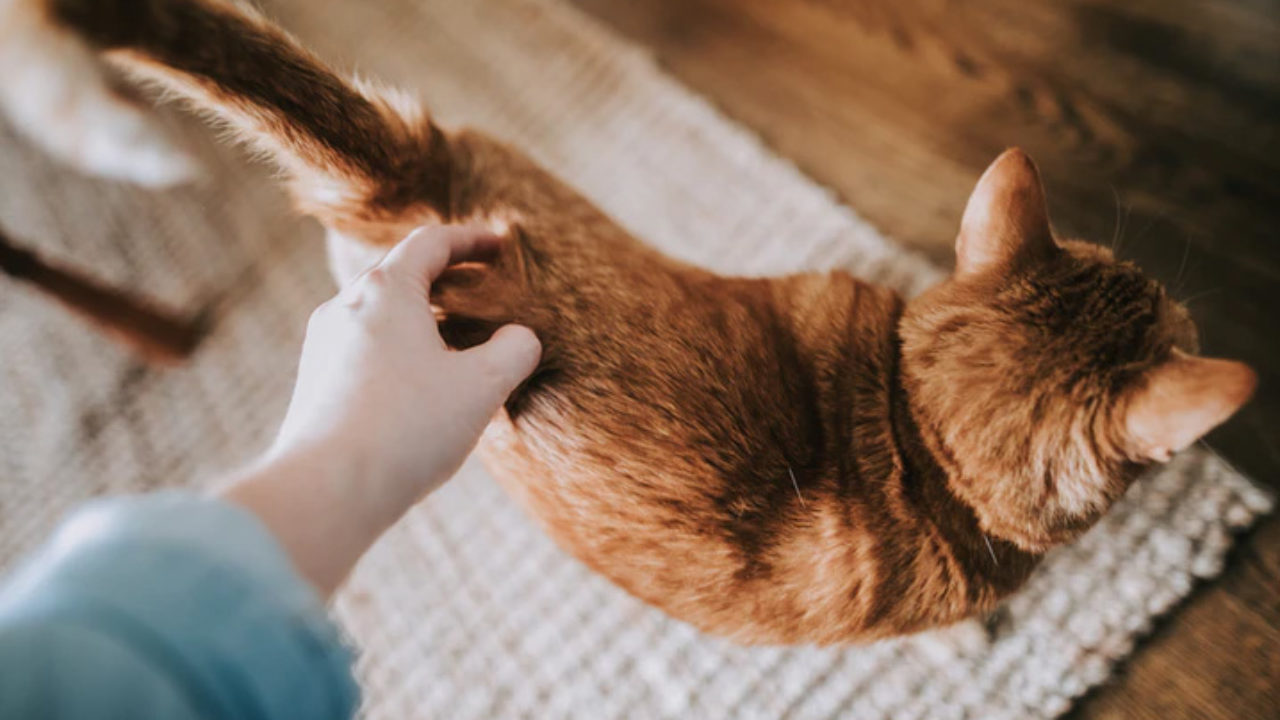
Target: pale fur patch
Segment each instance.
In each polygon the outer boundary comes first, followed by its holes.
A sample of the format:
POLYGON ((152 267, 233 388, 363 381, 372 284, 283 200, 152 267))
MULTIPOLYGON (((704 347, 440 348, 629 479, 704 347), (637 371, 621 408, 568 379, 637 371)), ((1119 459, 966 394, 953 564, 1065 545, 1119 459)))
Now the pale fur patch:
POLYGON ((423 105, 410 93, 401 88, 384 84, 361 76, 352 76, 351 81, 356 90, 367 99, 388 109, 392 118, 398 118, 404 128, 413 128, 428 127, 428 117, 423 105))
POLYGON ((132 79, 162 89, 165 99, 185 100, 189 107, 230 131, 231 138, 244 143, 262 158, 274 162, 292 177, 313 171, 312 165, 302 158, 295 148, 285 143, 279 135, 262 129, 273 119, 258 107, 238 97, 225 97, 212 88, 173 71, 167 66, 157 63, 143 54, 129 50, 116 50, 107 54, 107 58, 132 79))
POLYGON ((330 228, 326 228, 326 246, 329 269, 331 274, 340 288, 344 288, 355 278, 381 260, 389 248, 371 245, 350 237, 330 228))
POLYGON ((1042 469, 1049 468, 1052 475, 1057 479, 1055 500, 1059 511, 1074 517, 1086 517, 1102 511, 1110 500, 1099 490, 1106 486, 1107 473, 1100 464, 1089 436, 1092 431, 1086 422, 1077 420, 1059 447, 1054 447, 1051 442, 1041 443, 1045 449, 1036 459, 1035 466, 1042 469))
POLYGON ((153 187, 165 186, 191 179, 198 174, 198 164, 171 139, 147 110, 125 100, 110 88, 97 56, 75 36, 52 25, 44 16, 44 5, 33 0, 0 0, 0 95, 0 106, 19 130, 51 154, 84 171, 104 177, 125 180, 153 187))

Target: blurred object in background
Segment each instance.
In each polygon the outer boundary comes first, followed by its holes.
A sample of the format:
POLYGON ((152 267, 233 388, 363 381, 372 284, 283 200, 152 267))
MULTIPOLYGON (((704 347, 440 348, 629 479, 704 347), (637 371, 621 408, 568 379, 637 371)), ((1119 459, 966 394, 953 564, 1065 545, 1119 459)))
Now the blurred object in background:
POLYGON ((131 348, 149 362, 160 364, 176 364, 188 358, 205 334, 208 325, 203 313, 190 318, 181 318, 121 289, 109 287, 74 269, 51 264, 31 250, 17 246, 0 228, 0 271, 12 278, 28 283, 66 307, 115 340, 131 348))

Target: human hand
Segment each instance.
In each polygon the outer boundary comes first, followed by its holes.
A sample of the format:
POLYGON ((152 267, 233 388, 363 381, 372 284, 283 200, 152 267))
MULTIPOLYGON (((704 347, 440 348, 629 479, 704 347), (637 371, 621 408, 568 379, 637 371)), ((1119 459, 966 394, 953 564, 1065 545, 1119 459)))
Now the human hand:
POLYGON ((485 344, 459 352, 446 349, 429 302, 429 284, 449 265, 484 257, 496 250, 498 239, 484 231, 465 227, 437 227, 415 231, 379 263, 314 312, 307 329, 293 398, 271 455, 320 451, 373 493, 381 489, 411 502, 430 491, 456 472, 489 421, 515 387, 534 370, 541 348, 533 332, 521 326, 504 326, 485 344))
POLYGON ((446 349, 429 302, 429 285, 449 264, 480 258, 496 249, 498 240, 484 231, 459 226, 416 230, 378 264, 313 313, 304 341, 293 398, 275 443, 261 460, 228 480, 218 494, 256 514, 289 553, 300 572, 325 596, 333 592, 367 548, 414 503, 454 474, 490 420, 514 388, 535 369, 542 350, 537 339, 527 327, 505 326, 484 344, 461 352, 446 349))

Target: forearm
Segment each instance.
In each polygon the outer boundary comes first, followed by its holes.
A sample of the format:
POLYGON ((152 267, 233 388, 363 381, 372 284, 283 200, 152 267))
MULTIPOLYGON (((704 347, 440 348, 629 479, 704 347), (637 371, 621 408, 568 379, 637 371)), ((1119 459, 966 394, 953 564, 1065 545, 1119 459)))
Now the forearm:
POLYGON ((364 552, 417 500, 421 485, 385 482, 375 476, 378 470, 355 457, 322 447, 302 447, 280 454, 271 454, 230 478, 217 494, 224 499, 245 508, 258 517, 286 551, 300 574, 326 599, 339 587, 364 552))

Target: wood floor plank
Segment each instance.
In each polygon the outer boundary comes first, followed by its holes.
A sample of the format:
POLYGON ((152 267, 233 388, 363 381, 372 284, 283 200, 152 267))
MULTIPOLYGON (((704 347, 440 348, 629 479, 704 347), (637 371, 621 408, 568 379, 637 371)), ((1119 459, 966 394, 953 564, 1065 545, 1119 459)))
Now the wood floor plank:
POLYGON ((1276 600, 1280 593, 1280 517, 1271 516, 1234 550, 1227 571, 1211 585, 1201 589, 1185 606, 1169 616, 1135 656, 1128 660, 1111 682, 1088 696, 1071 714, 1069 719, 1130 720, 1273 720, 1280 715, 1280 631, 1276 600))
MULTIPOLYGON (((1262 110, 1275 109, 1276 95, 1210 92, 1193 83, 1172 81, 1168 72, 1123 54, 1127 45, 1092 38, 1070 3, 942 3, 917 0, 887 4, 703 0, 638 4, 583 0, 628 33, 655 47, 662 62, 749 124, 818 179, 831 185, 894 236, 943 258, 972 179, 1002 147, 1019 143, 1038 157, 1050 181, 1056 213, 1069 231, 1105 237, 1113 228, 1111 187, 1123 188, 1128 202, 1156 214, 1167 213, 1196 241, 1232 229, 1230 242, 1252 248, 1268 246, 1272 228, 1233 198, 1244 195, 1264 204, 1280 200, 1274 179, 1280 139, 1262 110)), ((1280 278, 1280 253, 1257 253, 1256 263, 1280 278)), ((1274 63, 1276 49, 1261 64, 1274 63)))
MULTIPOLYGON (((1006 146, 1021 145, 1038 160, 1047 185, 1055 227, 1061 233, 1111 243, 1187 301, 1199 325, 1204 353, 1240 358, 1258 368, 1263 382, 1255 402, 1209 438, 1212 446, 1243 471, 1277 490, 1280 483, 1280 191, 1280 4, 1272 0, 965 0, 897 0, 891 3, 856 0, 661 0, 574 0, 577 4, 651 50, 666 69, 717 104, 890 235, 946 264, 966 196, 987 162, 1006 146)), ((1280 710, 1280 520, 1272 516, 1233 550, 1222 578, 1196 591, 1109 683, 1080 705, 1075 718, 1277 718, 1280 710)))

